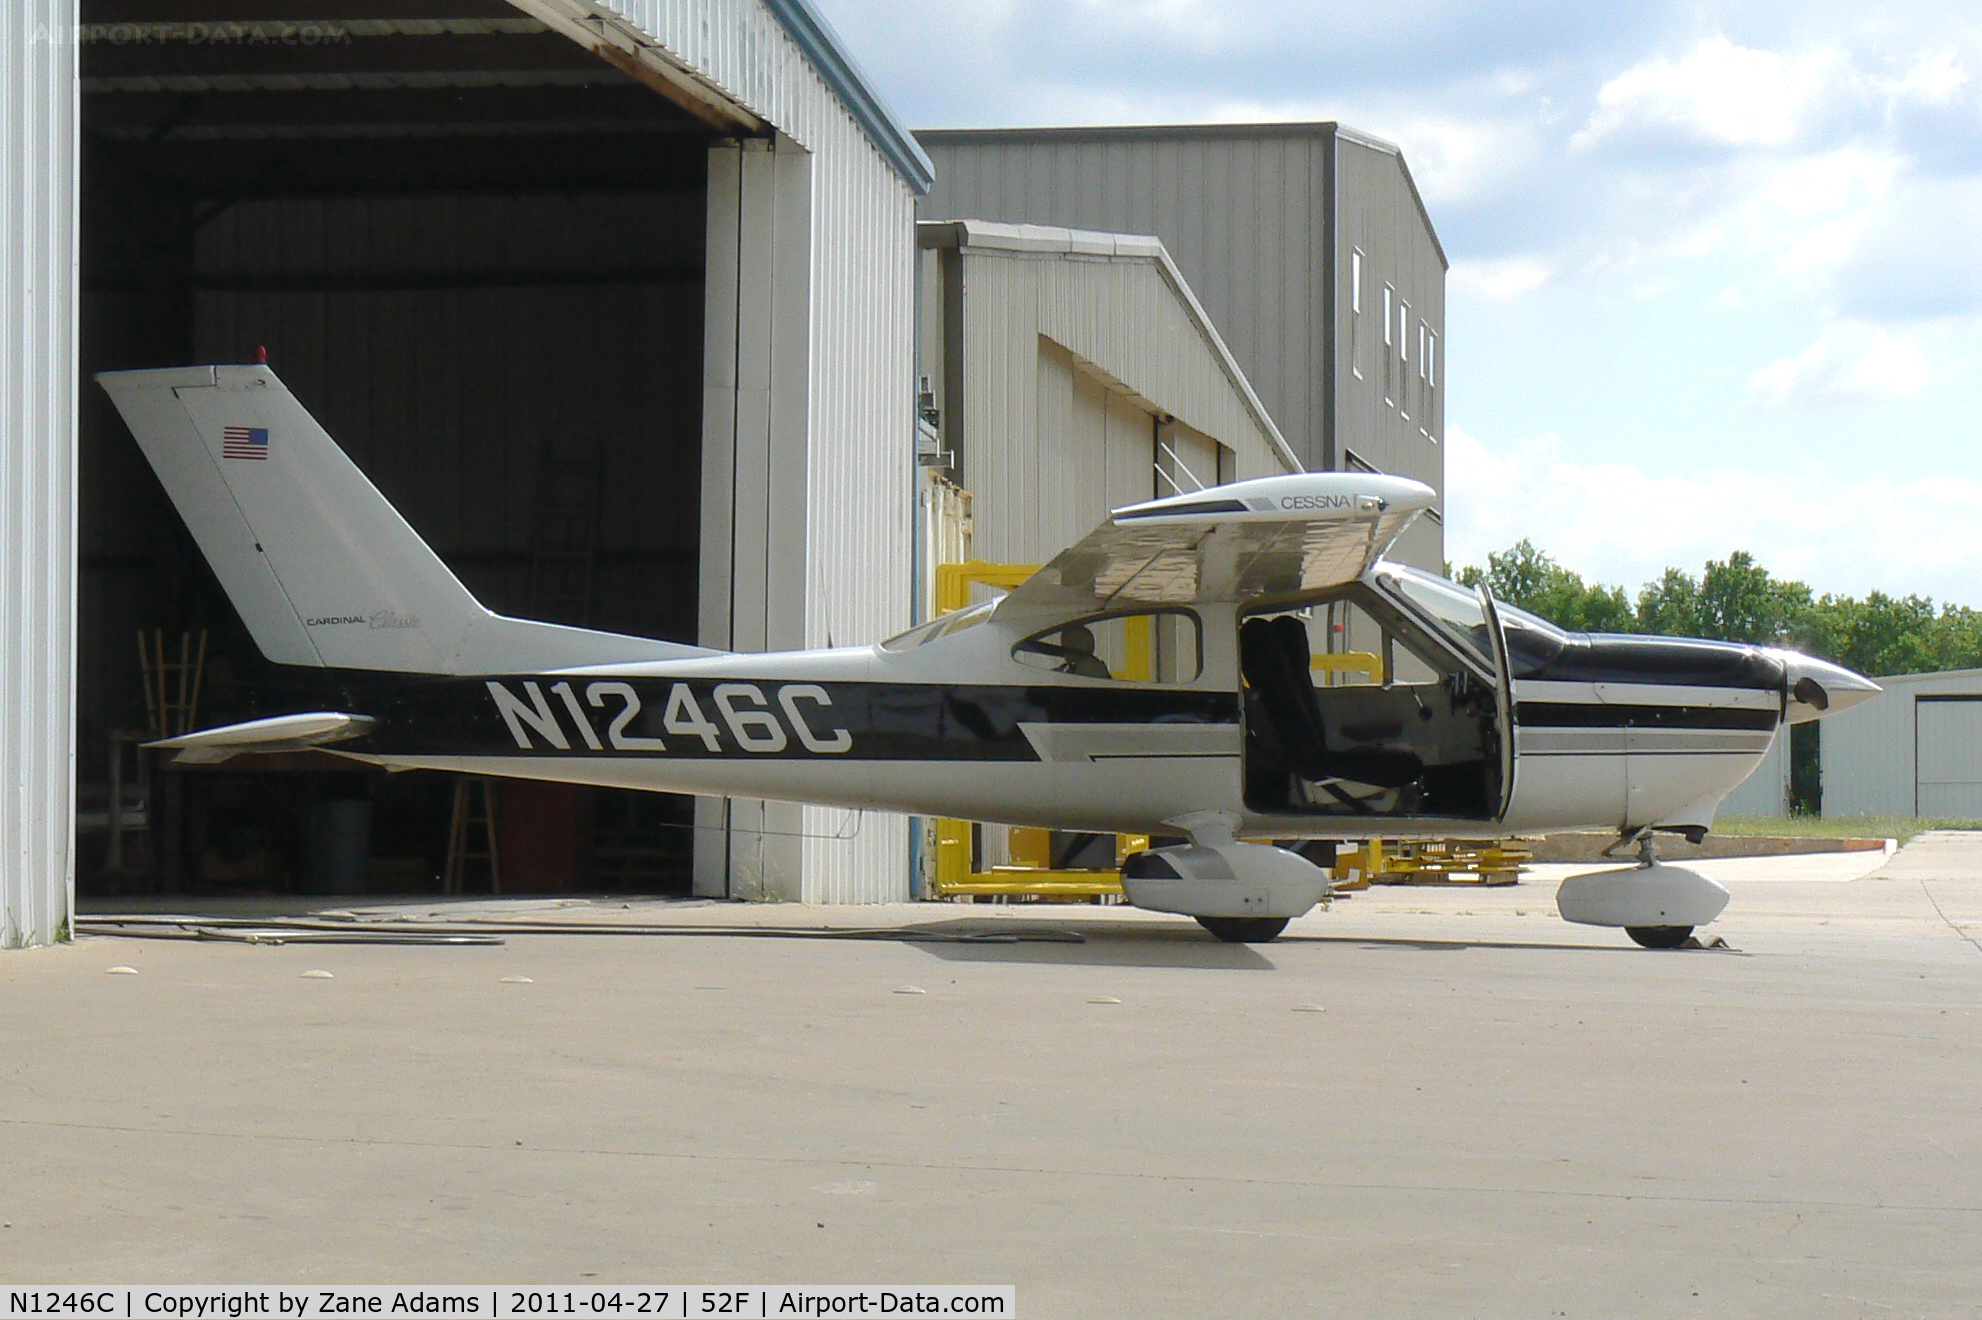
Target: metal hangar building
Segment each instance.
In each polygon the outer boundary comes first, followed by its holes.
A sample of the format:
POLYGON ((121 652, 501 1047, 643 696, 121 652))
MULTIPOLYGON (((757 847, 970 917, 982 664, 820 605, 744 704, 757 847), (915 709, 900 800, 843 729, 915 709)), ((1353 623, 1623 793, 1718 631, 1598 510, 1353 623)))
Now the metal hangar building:
MULTIPOLYGON (((10 159, 0 230, 0 788, 0 946, 46 943, 70 929, 79 874, 89 894, 431 892, 464 827, 463 786, 437 775, 380 776, 312 751, 171 771, 135 750, 149 736, 307 707, 304 677, 263 661, 92 374, 103 370, 251 360, 258 350, 474 593, 496 611, 745 651, 878 641, 932 609, 931 566, 966 559, 1037 563, 1085 533, 1115 505, 1191 485, 1305 468, 1374 468, 1443 484, 1444 257, 1397 149, 1331 124, 924 134, 920 144, 890 114, 806 0, 334 0, 305 17, 261 0, 23 0, 10 43, 0 121, 10 159)), ((811 808, 504 781, 479 809, 514 891, 601 890, 833 902, 904 900, 919 869, 906 821, 811 808)), ((1434 520, 1400 549, 1435 568, 1443 540, 1434 520)), ((1357 620, 1315 620, 1325 648, 1353 649, 1357 620)))
MULTIPOLYGON (((0 126, 8 154, 0 237, 0 768, 0 945, 62 938, 73 914, 78 847, 100 846, 85 825, 125 806, 78 800, 75 784, 102 785, 143 727, 160 666, 142 667, 132 639, 145 631, 176 661, 182 639, 203 634, 197 720, 249 718, 289 694, 249 640, 90 373, 106 369, 249 360, 258 347, 381 489, 492 609, 745 650, 878 638, 909 622, 912 486, 914 201, 932 179, 926 156, 883 106, 806 0, 342 0, 302 7, 229 0, 28 0, 10 9, 0 126)), ((584 803, 526 784, 539 834, 590 811, 630 844, 612 864, 669 868, 704 893, 861 902, 905 893, 906 829, 874 819, 848 838, 836 814, 753 802, 715 803, 691 831, 688 800, 584 803)), ((167 877, 203 869, 265 884, 280 832, 304 830, 310 802, 353 791, 317 765, 277 773, 166 777, 150 832, 167 877)), ((392 785, 377 804, 372 851, 417 851, 393 833, 430 826, 442 807, 392 785)))
POLYGON ((1154 236, 1162 242, 1300 463, 1307 470, 1378 470, 1425 481, 1441 494, 1441 518, 1421 520, 1398 546, 1398 558, 1438 571, 1443 555, 1445 278, 1448 262, 1399 148, 1336 123, 1316 123, 917 131, 936 168, 936 181, 918 208, 924 221, 974 219, 1154 236))

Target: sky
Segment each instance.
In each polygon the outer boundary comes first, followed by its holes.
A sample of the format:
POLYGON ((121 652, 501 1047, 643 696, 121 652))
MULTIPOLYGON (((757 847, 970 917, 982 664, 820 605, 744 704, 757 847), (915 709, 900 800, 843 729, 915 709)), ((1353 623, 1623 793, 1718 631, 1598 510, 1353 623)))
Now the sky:
POLYGON ((1447 555, 1461 565, 1526 537, 1585 575, 1634 590, 1672 564, 1692 571, 1739 548, 1821 592, 1913 594, 1982 607, 1982 13, 1978 3, 1642 3, 1241 0, 815 0, 896 114, 912 128, 1337 120, 1401 145, 1447 252, 1447 555))

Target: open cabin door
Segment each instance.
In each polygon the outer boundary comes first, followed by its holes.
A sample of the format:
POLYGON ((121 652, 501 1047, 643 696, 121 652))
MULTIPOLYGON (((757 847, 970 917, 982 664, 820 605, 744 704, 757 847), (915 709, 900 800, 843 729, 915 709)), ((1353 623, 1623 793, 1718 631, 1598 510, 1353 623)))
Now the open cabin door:
POLYGON ((1513 801, 1518 763, 1516 707, 1513 694, 1510 658, 1506 637, 1492 592, 1482 583, 1477 592, 1493 654, 1496 689, 1496 727, 1500 766, 1500 799, 1494 819, 1505 819, 1513 801))

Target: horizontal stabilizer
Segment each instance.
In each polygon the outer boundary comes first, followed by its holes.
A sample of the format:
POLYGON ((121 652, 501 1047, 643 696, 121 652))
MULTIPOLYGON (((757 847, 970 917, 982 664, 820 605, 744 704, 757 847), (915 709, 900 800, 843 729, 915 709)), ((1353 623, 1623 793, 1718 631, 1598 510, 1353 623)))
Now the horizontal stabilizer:
POLYGON ((178 750, 177 762, 206 763, 221 761, 240 753, 289 751, 316 748, 363 736, 374 728, 376 721, 365 715, 332 712, 311 712, 247 721, 151 742, 145 746, 178 750))

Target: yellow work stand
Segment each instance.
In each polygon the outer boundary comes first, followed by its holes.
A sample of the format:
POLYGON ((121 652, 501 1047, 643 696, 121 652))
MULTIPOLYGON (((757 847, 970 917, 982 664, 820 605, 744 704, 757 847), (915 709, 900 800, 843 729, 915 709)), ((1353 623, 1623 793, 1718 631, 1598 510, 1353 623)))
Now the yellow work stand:
POLYGON ((1374 884, 1475 884, 1491 887, 1517 884, 1526 863, 1532 860, 1532 851, 1519 841, 1371 840, 1339 852, 1334 872, 1336 890, 1358 890, 1374 884))
POLYGON ((1050 865, 1050 830, 1012 826, 1008 846, 1013 863, 980 871, 973 869, 973 823, 951 819, 937 820, 936 874, 929 897, 949 899, 973 897, 1025 897, 1053 900, 1090 900, 1122 897, 1118 866, 1129 856, 1149 848, 1147 835, 1116 835, 1115 870, 1055 869, 1050 865))
MULTIPOLYGON (((1051 832, 1044 829, 1011 827, 1007 847, 1012 863, 980 871, 974 870, 974 825, 966 820, 945 818, 936 820, 936 866, 928 897, 944 899, 983 897, 1026 898, 1053 901, 1089 901, 1121 898, 1119 863, 1128 856, 1149 847, 1147 835, 1117 835, 1115 852, 1116 870, 1056 869, 1051 866, 1051 832)), ((1004 590, 1015 588, 1039 570, 1037 565, 1002 564, 978 560, 936 566, 936 607, 939 615, 969 606, 975 583, 1004 590)))

